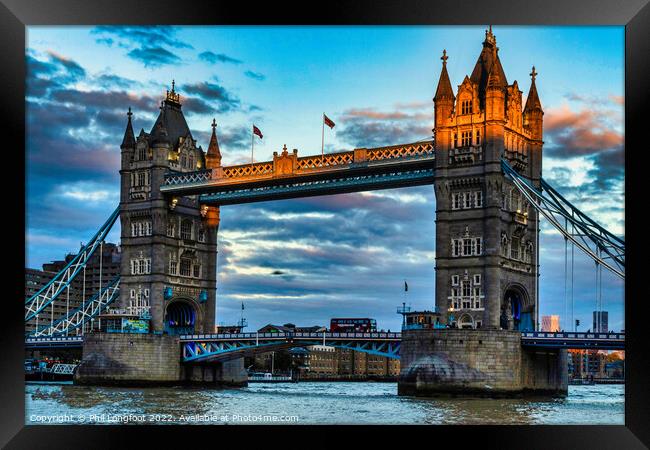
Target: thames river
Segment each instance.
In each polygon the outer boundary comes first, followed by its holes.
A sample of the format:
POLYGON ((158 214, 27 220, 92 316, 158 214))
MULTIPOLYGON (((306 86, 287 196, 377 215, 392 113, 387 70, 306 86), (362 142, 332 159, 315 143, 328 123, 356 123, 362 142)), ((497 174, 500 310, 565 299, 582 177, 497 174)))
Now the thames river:
POLYGON ((173 387, 157 388, 120 388, 76 386, 71 384, 26 384, 26 424, 120 424, 124 423, 195 424, 478 424, 624 424, 624 385, 591 385, 569 386, 569 396, 563 399, 426 399, 397 396, 397 383, 361 382, 302 382, 298 383, 251 383, 247 388, 229 389, 173 387))

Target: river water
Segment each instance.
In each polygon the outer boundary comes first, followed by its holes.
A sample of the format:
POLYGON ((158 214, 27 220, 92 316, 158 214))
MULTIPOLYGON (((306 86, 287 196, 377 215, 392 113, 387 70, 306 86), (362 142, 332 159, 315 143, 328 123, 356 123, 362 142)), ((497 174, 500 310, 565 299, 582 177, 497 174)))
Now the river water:
POLYGON ((569 386, 569 396, 563 399, 426 399, 397 396, 397 383, 361 382, 302 382, 298 383, 252 383, 246 388, 228 389, 176 387, 154 388, 128 388, 88 387, 62 383, 26 384, 26 424, 121 424, 125 423, 198 424, 445 424, 624 424, 624 385, 591 385, 569 386))

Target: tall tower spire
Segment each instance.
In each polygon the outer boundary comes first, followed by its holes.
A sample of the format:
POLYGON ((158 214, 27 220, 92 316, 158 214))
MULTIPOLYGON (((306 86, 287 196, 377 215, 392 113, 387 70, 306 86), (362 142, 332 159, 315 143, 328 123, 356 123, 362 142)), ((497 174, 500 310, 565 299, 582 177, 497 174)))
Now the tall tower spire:
POLYGON ((127 125, 122 143, 120 147, 121 149, 130 148, 135 148, 136 143, 133 129, 132 124, 131 116, 133 115, 131 111, 131 107, 129 107, 127 115, 128 119, 127 125))
POLYGON ((444 98, 453 100, 455 98, 446 67, 446 62, 448 58, 447 54, 445 49, 441 58, 442 62, 442 69, 437 88, 436 93, 433 100, 437 101, 444 98))
POLYGON ((535 82, 537 74, 534 65, 530 74, 531 78, 531 85, 524 110, 524 113, 529 112, 534 110, 538 110, 542 111, 542 108, 537 91, 535 82))
POLYGON ((221 165, 221 155, 217 138, 216 131, 217 124, 215 119, 213 117, 212 128, 212 133, 206 157, 206 168, 210 169, 222 166, 221 165))
POLYGON ((524 109, 523 114, 523 125, 530 130, 532 138, 536 140, 542 140, 543 132, 543 111, 536 87, 536 83, 535 82, 537 74, 534 65, 530 74, 531 78, 531 84, 524 109))

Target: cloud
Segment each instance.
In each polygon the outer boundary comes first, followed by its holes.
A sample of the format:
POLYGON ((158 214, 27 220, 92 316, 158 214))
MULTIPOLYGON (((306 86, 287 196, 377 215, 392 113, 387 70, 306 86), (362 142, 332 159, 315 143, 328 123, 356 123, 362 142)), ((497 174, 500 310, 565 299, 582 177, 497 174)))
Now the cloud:
POLYGON ((575 112, 564 104, 560 108, 548 110, 544 119, 544 130, 546 137, 550 139, 547 149, 548 154, 558 158, 567 158, 590 155, 606 150, 621 148, 623 144, 623 134, 614 127, 612 119, 616 117, 616 111, 603 109, 585 109, 575 112))
POLYGON ((27 72, 26 76, 27 97, 43 97, 49 94, 53 90, 67 85, 76 83, 86 77, 86 71, 79 64, 72 60, 53 52, 47 52, 38 55, 28 52, 26 56, 26 62, 27 72))
POLYGON ((204 51, 198 55, 199 59, 208 63, 213 64, 220 62, 222 63, 239 64, 243 63, 243 61, 236 59, 224 54, 217 54, 213 52, 209 51, 204 51))
POLYGON ((179 49, 183 48, 192 49, 191 45, 181 40, 176 38, 177 30, 175 27, 162 25, 156 26, 119 26, 108 25, 104 26, 97 26, 90 33, 102 36, 95 41, 104 44, 115 42, 126 47, 136 44, 149 47, 156 46, 166 46, 179 49))
POLYGON ((402 142, 416 141, 431 136, 430 126, 413 123, 403 125, 391 122, 349 121, 342 130, 336 133, 337 137, 343 141, 356 147, 376 147, 396 144, 402 142))
POLYGON ((101 36, 95 42, 112 47, 114 43, 116 46, 125 50, 128 57, 141 63, 147 68, 156 68, 173 64, 178 64, 182 61, 178 54, 177 50, 184 49, 194 49, 191 45, 177 38, 177 28, 169 26, 98 26, 93 29, 91 33, 101 36))
POLYGON ((230 93, 227 89, 216 83, 204 82, 183 85, 183 90, 190 94, 196 95, 210 104, 211 112, 225 113, 240 107, 241 103, 239 99, 235 95, 230 93))
POLYGON ((154 68, 178 63, 182 60, 177 55, 161 47, 144 47, 131 50, 127 55, 133 59, 138 60, 143 63, 146 68, 154 68))
POLYGON ((412 142, 428 138, 432 135, 432 115, 427 112, 408 113, 403 110, 415 110, 423 108, 423 104, 396 104, 396 109, 391 111, 380 111, 373 107, 353 108, 346 110, 340 115, 339 119, 343 126, 336 134, 339 139, 356 147, 375 147, 396 144, 402 142, 412 142))
POLYGON ((261 73, 255 72, 248 70, 244 72, 244 75, 248 77, 258 81, 262 81, 266 79, 266 76, 261 73))

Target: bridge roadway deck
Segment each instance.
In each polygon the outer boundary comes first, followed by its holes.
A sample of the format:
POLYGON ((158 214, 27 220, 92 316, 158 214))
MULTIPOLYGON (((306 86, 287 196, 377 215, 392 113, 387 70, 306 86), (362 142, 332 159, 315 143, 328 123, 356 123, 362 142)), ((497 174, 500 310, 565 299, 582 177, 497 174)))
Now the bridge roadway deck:
POLYGON ((200 195, 200 203, 208 205, 223 205, 332 194, 422 185, 433 183, 435 160, 432 141, 371 149, 358 149, 348 152, 311 156, 299 158, 295 155, 274 156, 274 160, 258 163, 185 173, 171 172, 165 175, 165 182, 160 188, 161 192, 177 196, 200 195), (282 158, 291 160, 288 165, 280 162, 282 158))
MULTIPOLYGON (((180 335, 181 344, 194 342, 199 343, 215 342, 220 343, 247 342, 275 342, 302 341, 317 345, 334 341, 383 342, 391 342, 396 343, 401 341, 401 333, 397 332, 389 333, 327 333, 272 333, 204 334, 180 335)), ((522 332, 521 342, 523 346, 532 346, 552 348, 613 350, 625 350, 625 333, 547 332, 522 332)), ((24 341, 27 349, 66 347, 81 347, 83 343, 83 336, 63 336, 59 337, 50 337, 28 338, 24 341)))

